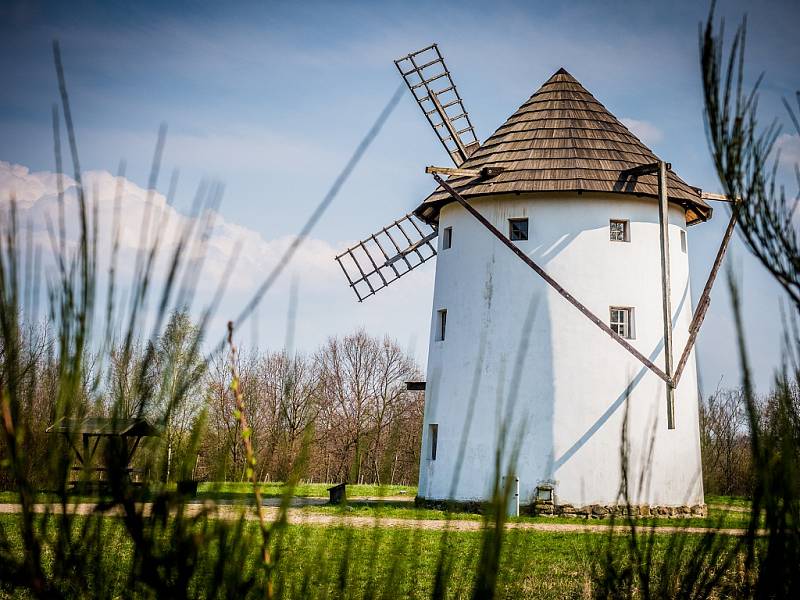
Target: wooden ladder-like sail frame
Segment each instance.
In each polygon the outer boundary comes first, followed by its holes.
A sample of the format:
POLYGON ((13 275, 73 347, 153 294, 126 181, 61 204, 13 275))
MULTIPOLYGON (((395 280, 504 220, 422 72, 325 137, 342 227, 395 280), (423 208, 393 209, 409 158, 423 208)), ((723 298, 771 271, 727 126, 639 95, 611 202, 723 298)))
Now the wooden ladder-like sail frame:
POLYGON ((394 61, 399 71, 434 131, 456 166, 460 166, 480 144, 462 100, 436 43, 394 61))
POLYGON ((369 297, 432 258, 437 254, 435 240, 439 231, 412 214, 408 214, 354 245, 335 257, 357 297, 360 302, 369 297))

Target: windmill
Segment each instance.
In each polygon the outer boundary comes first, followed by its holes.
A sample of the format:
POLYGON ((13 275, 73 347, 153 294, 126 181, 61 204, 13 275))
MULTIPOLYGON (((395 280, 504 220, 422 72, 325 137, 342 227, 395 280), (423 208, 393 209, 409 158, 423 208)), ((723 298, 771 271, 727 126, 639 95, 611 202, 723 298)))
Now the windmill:
MULTIPOLYGON (((736 221, 732 215, 696 309, 692 314, 689 290, 686 227, 709 220, 713 212, 707 200, 727 201, 686 184, 565 70, 560 69, 481 145, 439 47, 435 44, 396 60, 395 64, 454 166, 426 166, 439 187, 414 210, 335 257, 361 302, 440 253, 437 264, 428 369, 428 384, 419 495, 444 499, 454 463, 441 455, 458 434, 454 424, 440 421, 463 410, 464 368, 481 366, 490 376, 509 384, 504 344, 519 331, 519 315, 526 311, 522 298, 543 297, 548 308, 532 344, 538 359, 525 362, 525 376, 532 376, 531 406, 550 430, 550 441, 531 453, 542 455, 519 467, 531 494, 555 505, 557 476, 590 478, 597 469, 590 456, 577 460, 574 455, 610 446, 607 421, 618 416, 619 401, 604 413, 588 399, 606 387, 608 394, 627 393, 649 407, 650 397, 663 396, 667 432, 683 422, 681 437, 664 438, 664 473, 658 474, 658 491, 644 500, 674 507, 678 485, 687 482, 677 466, 680 461, 699 470, 696 376, 692 350, 709 305, 711 292, 736 221), (686 372, 690 381, 680 388, 686 415, 675 418, 676 390, 686 372), (479 338, 496 347, 500 357, 488 357, 474 343, 479 338), (564 425, 562 411, 574 411, 581 426, 564 425), (675 337, 684 345, 676 364, 673 360, 675 337), (640 369, 633 383, 621 383, 631 369, 640 369)), ((478 477, 455 493, 460 500, 485 497, 486 481, 478 477)), ((614 504, 617 484, 598 483, 592 492, 597 503, 614 504)), ((560 486, 559 497, 577 503, 577 482, 560 486)), ((689 495, 702 505, 702 489, 689 495)), ((489 429, 475 445, 485 447, 489 429)))

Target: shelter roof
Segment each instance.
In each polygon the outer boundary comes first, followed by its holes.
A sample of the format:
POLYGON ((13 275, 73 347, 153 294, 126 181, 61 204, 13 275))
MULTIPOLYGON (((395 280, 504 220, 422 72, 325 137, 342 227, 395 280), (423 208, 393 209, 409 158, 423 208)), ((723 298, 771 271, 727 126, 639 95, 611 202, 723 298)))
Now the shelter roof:
POLYGON ((106 417, 88 417, 84 418, 61 418, 46 429, 47 433, 70 433, 82 435, 103 436, 143 437, 159 435, 159 430, 145 418, 123 418, 117 419, 106 417))

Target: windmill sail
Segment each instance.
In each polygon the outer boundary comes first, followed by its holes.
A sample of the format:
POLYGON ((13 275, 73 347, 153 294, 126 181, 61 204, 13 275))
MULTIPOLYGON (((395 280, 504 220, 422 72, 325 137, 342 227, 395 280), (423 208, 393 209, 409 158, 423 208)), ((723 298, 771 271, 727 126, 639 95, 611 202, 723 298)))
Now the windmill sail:
POLYGON ((336 256, 336 260, 340 265, 351 287, 360 301, 374 294, 436 255, 435 239, 439 232, 410 213, 385 227, 336 256))
POLYGON ((456 166, 461 165, 480 144, 458 91, 446 66, 437 45, 434 44, 394 61, 397 67, 437 136, 447 151, 456 166))

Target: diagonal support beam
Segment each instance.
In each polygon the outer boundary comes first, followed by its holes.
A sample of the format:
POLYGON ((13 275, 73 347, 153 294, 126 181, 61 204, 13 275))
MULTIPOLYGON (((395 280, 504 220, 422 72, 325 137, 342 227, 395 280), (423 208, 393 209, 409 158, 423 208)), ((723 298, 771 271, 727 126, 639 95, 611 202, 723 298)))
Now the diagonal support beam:
POLYGON ((713 285, 720 269, 736 224, 736 209, 734 208, 711 270, 697 306, 696 310, 689 328, 689 338, 686 346, 681 356, 673 377, 673 384, 677 387, 692 350, 710 304, 710 297, 713 285))
POLYGON ((444 180, 438 174, 433 173, 434 178, 458 203, 545 281, 549 285, 592 322, 635 357, 646 367, 667 383, 671 383, 671 379, 667 374, 641 353, 600 319, 557 282, 526 254, 519 249, 510 239, 501 232, 473 207, 444 180))

